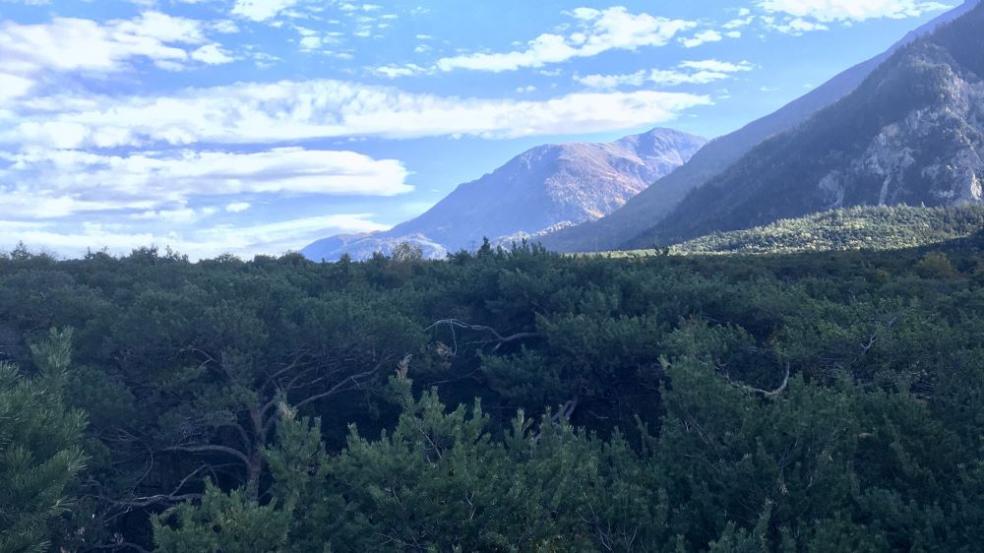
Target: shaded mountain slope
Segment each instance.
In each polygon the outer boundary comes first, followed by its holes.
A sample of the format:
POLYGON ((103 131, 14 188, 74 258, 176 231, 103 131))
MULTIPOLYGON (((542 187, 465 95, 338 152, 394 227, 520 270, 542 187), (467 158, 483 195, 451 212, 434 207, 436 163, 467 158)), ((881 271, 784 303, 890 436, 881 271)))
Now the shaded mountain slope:
POLYGON ((886 52, 845 71, 809 93, 767 116, 751 123, 739 130, 710 142, 685 165, 631 200, 622 208, 601 220, 587 223, 543 237, 542 243, 549 248, 561 251, 598 251, 618 248, 655 225, 678 205, 688 193, 716 177, 756 146, 771 137, 789 130, 806 121, 818 111, 835 103, 856 89, 871 73, 897 50, 971 10, 978 0, 971 0, 910 33, 886 52))
POLYGON ((724 173, 690 195, 663 221, 626 245, 631 246, 677 242, 713 232, 747 228, 828 209, 858 205, 912 205, 945 206, 981 202, 984 179, 984 25, 984 4, 925 38, 903 48, 882 65, 853 93, 796 129, 760 145, 724 173))

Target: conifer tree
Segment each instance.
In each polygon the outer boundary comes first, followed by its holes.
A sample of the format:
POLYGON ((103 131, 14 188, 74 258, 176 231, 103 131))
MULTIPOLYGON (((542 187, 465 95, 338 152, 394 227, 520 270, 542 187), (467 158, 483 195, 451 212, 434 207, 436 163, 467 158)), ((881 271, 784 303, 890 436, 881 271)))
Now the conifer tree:
POLYGON ((71 507, 71 493, 77 477, 84 466, 85 456, 80 446, 86 419, 82 413, 66 407, 63 392, 71 357, 71 331, 52 330, 48 339, 32 347, 33 359, 40 372, 30 378, 21 373, 14 364, 0 362, 0 553, 44 553, 52 543, 51 528, 53 520, 71 507))

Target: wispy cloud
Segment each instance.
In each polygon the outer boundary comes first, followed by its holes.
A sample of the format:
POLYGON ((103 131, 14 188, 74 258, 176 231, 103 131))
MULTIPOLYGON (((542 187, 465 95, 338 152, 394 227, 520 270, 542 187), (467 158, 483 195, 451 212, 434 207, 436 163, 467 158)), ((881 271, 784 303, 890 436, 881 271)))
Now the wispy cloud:
POLYGON ((183 150, 176 153, 145 152, 128 155, 109 155, 73 150, 36 150, 14 153, 0 153, 0 162, 7 162, 7 168, 0 167, 0 182, 19 182, 18 186, 0 186, 0 212, 17 214, 15 218, 52 218, 72 216, 80 212, 157 209, 161 206, 185 206, 192 198, 265 194, 278 194, 392 196, 413 190, 405 182, 408 172, 400 162, 393 160, 377 160, 356 152, 311 150, 296 147, 275 149, 254 153, 202 152, 183 150), (34 197, 40 209, 19 209, 26 197, 34 197))
POLYGON ((911 17, 917 17, 929 12, 946 9, 951 6, 940 2, 912 0, 760 0, 758 4, 764 11, 782 13, 801 18, 811 18, 817 21, 827 23, 831 22, 862 21, 870 19, 885 18, 901 19, 911 17))
POLYGON ((356 233, 386 230, 389 226, 372 221, 372 214, 354 213, 292 219, 268 223, 240 225, 217 224, 202 228, 157 232, 120 224, 84 223, 70 231, 58 229, 47 223, 0 220, 0 250, 10 250, 22 242, 29 245, 41 245, 46 249, 62 255, 77 256, 89 250, 105 250, 119 254, 127 253, 135 248, 149 246, 168 247, 197 259, 231 253, 245 258, 258 254, 276 254, 298 250, 315 239, 338 233, 356 233))
POLYGON ((640 90, 632 93, 575 93, 538 101, 448 97, 406 92, 395 88, 364 85, 347 81, 316 80, 269 83, 249 83, 218 87, 189 89, 167 96, 83 97, 62 96, 21 102, 25 111, 0 127, 0 144, 37 146, 56 149, 101 148, 162 144, 187 145, 204 142, 229 144, 272 143, 345 136, 378 136, 392 138, 463 135, 497 138, 610 131, 670 121, 689 108, 710 103, 710 98, 697 94, 640 90))
POLYGON ((591 88, 606 89, 612 89, 628 86, 640 87, 649 84, 664 86, 693 85, 706 84, 727 79, 738 73, 750 71, 756 66, 747 61, 741 61, 736 63, 710 59, 711 60, 683 61, 674 69, 660 69, 642 70, 628 74, 604 75, 598 74, 576 77, 576 81, 591 88))
POLYGON ((173 16, 150 10, 133 19, 120 19, 104 22, 75 18, 55 18, 49 22, 37 24, 20 24, 8 21, 0 24, 0 58, 3 72, 25 78, 39 78, 44 75, 76 71, 90 73, 111 73, 126 69, 128 63, 140 59, 150 61, 160 68, 170 70, 182 68, 195 61, 207 64, 226 63, 233 60, 219 44, 207 39, 205 26, 201 21, 173 16))
POLYGON ((702 45, 706 43, 718 42, 723 40, 724 36, 719 32, 713 29, 709 29, 697 33, 690 37, 680 38, 679 41, 685 48, 694 48, 702 45))
POLYGON ((667 45, 678 33, 696 27, 696 22, 655 16, 645 13, 633 14, 623 7, 614 7, 601 10, 590 8, 578 8, 571 11, 570 16, 575 20, 575 30, 567 34, 545 33, 528 42, 524 49, 498 53, 472 53, 438 59, 435 66, 442 71, 451 71, 459 69, 496 72, 513 71, 522 68, 537 68, 582 57, 592 57, 611 50, 634 50, 643 47, 667 45))
POLYGON ((254 21, 267 21, 276 17, 282 13, 298 4, 298 0, 236 0, 231 12, 233 15, 254 21))
POLYGON ((757 6, 767 14, 760 18, 764 26, 772 30, 788 34, 799 35, 807 32, 827 30, 833 23, 848 24, 875 19, 901 19, 921 16, 928 13, 947 9, 953 7, 937 1, 910 0, 759 0, 757 6))

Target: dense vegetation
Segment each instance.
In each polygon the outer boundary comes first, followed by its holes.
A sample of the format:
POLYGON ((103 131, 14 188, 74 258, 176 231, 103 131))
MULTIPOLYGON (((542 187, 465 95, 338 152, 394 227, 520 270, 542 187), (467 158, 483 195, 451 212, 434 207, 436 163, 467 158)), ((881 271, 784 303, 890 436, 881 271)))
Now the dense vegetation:
POLYGON ((120 259, 97 253, 69 262, 16 250, 0 259, 0 552, 49 551, 277 552, 454 551, 785 552, 977 552, 984 538, 984 236, 941 247, 879 254, 854 252, 760 257, 655 256, 638 260, 556 256, 533 248, 456 255, 443 262, 424 262, 407 249, 363 263, 314 264, 294 255, 243 262, 230 257, 194 263, 176 255, 144 249, 120 259))
POLYGON ((670 247, 673 254, 707 254, 718 253, 765 254, 852 250, 896 250, 936 244, 973 235, 984 227, 984 207, 976 206, 928 208, 901 206, 873 206, 846 208, 810 215, 802 218, 782 220, 767 226, 723 233, 715 233, 670 247))

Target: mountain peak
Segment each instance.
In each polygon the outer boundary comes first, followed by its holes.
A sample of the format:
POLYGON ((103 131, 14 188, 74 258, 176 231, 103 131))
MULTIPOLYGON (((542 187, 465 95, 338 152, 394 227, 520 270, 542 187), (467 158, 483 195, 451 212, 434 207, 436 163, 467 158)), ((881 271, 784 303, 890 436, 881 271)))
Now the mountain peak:
POLYGON ((638 153, 643 154, 664 151, 680 144, 688 144, 701 146, 706 143, 706 139, 694 135, 671 129, 657 127, 646 132, 625 137, 614 142, 614 144, 632 148, 638 153))
POLYGON ((505 237, 532 236, 602 217, 610 213, 657 180, 682 165, 704 145, 705 139, 670 129, 658 128, 609 143, 570 143, 539 146, 525 151, 491 173, 459 186, 443 200, 418 218, 399 225, 388 231, 353 240, 326 239, 306 248, 305 254, 315 259, 336 259, 344 252, 360 258, 404 240, 428 246, 424 250, 440 256, 444 252, 477 247, 485 237, 495 240, 505 237))

